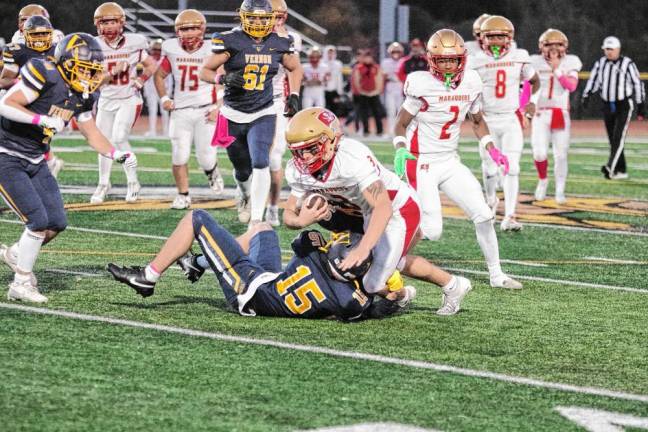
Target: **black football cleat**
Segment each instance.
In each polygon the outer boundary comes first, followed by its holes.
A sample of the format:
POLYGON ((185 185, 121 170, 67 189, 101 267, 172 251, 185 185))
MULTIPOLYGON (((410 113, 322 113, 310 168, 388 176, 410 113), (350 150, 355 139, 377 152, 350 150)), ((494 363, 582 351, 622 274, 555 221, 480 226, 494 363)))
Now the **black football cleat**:
POLYGON ((192 251, 188 251, 185 255, 181 257, 176 261, 177 265, 181 268, 187 278, 192 284, 196 282, 201 278, 205 271, 205 269, 198 265, 197 260, 201 255, 195 255, 192 251))
POLYGON ((145 276, 145 269, 139 266, 129 267, 120 267, 112 263, 108 264, 107 269, 114 279, 131 287, 139 294, 143 297, 148 297, 154 294, 155 282, 148 281, 145 276))

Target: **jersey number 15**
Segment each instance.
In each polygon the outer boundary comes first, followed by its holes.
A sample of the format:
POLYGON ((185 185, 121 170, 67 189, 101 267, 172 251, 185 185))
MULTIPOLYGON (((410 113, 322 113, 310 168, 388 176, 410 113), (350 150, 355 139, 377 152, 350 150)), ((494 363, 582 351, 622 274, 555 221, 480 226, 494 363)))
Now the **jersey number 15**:
POLYGON ((312 308, 312 299, 308 296, 309 292, 313 298, 319 303, 323 302, 326 298, 325 294, 320 289, 316 281, 312 276, 310 269, 306 266, 300 265, 292 275, 281 281, 277 281, 276 288, 279 295, 283 297, 285 304, 290 311, 297 315, 301 315, 312 308), (292 292, 288 292, 292 289, 292 292))

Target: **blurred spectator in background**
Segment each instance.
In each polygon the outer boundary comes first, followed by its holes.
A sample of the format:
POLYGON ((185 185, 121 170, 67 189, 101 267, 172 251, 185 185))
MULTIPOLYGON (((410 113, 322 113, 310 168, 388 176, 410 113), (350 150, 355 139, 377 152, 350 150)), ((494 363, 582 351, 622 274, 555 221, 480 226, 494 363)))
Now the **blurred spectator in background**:
POLYGON ((329 71, 329 77, 325 87, 325 92, 326 108, 333 112, 339 117, 340 113, 338 105, 341 97, 344 92, 344 88, 343 65, 341 61, 337 59, 337 51, 334 45, 327 45, 324 50, 324 59, 329 71))
POLYGON ((314 46, 308 50, 307 55, 308 59, 308 63, 303 64, 304 77, 303 82, 304 87, 302 101, 302 106, 304 109, 312 107, 325 107, 325 86, 329 79, 330 73, 327 64, 321 61, 322 57, 322 53, 319 47, 314 46))
POLYGON ((419 38, 414 38, 410 43, 410 51, 409 55, 402 58, 400 62, 397 74, 399 79, 404 83, 408 74, 417 71, 427 71, 429 67, 425 51, 425 47, 423 43, 419 38))
POLYGON ((363 50, 363 53, 358 62, 354 67, 352 71, 352 77, 353 85, 357 90, 358 110, 357 114, 363 126, 363 132, 365 136, 369 136, 369 116, 374 117, 376 128, 376 132, 379 136, 383 134, 383 129, 382 120, 384 116, 384 109, 380 100, 380 95, 383 91, 384 87, 384 77, 383 72, 379 65, 375 63, 374 57, 370 50, 363 50))
POLYGON ((404 54, 404 48, 399 42, 393 42, 387 49, 389 56, 382 60, 381 65, 385 78, 384 104, 387 118, 387 130, 389 134, 393 132, 396 115, 404 100, 403 91, 403 85, 397 75, 399 63, 404 54))
MULTIPOLYGON (((165 110, 161 108, 160 100, 153 79, 150 79, 145 82, 143 89, 143 94, 146 101, 148 114, 149 128, 146 136, 157 136, 157 121, 158 109, 161 114, 162 120, 163 132, 164 136, 168 135, 169 111, 165 110)), ((161 57, 162 39, 154 39, 149 42, 148 54, 154 58, 159 64, 161 57)), ((168 75, 166 85, 168 90, 172 89, 173 85, 172 75, 168 75)))

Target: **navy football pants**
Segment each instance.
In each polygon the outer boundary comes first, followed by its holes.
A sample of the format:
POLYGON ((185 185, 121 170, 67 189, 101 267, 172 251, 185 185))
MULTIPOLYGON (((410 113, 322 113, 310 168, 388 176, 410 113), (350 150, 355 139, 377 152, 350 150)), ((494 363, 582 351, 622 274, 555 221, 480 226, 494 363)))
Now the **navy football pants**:
POLYGON ((248 180, 252 173, 252 169, 259 169, 269 167, 269 155, 274 139, 276 123, 276 115, 267 115, 248 123, 237 123, 232 121, 228 121, 228 133, 236 139, 227 149, 228 156, 235 170, 236 179, 241 182, 248 180))

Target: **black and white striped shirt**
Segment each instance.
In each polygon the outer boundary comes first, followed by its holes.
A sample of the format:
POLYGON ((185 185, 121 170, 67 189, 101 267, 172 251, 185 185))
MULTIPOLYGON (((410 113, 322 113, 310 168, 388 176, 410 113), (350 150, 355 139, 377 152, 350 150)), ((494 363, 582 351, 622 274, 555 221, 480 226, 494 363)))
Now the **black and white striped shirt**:
POLYGON ((583 97, 587 97, 594 93, 599 92, 602 99, 607 102, 615 102, 632 98, 638 104, 645 102, 645 88, 639 77, 639 72, 634 62, 629 58, 621 55, 616 61, 609 60, 605 57, 600 58, 593 66, 590 77, 583 93, 583 97))

